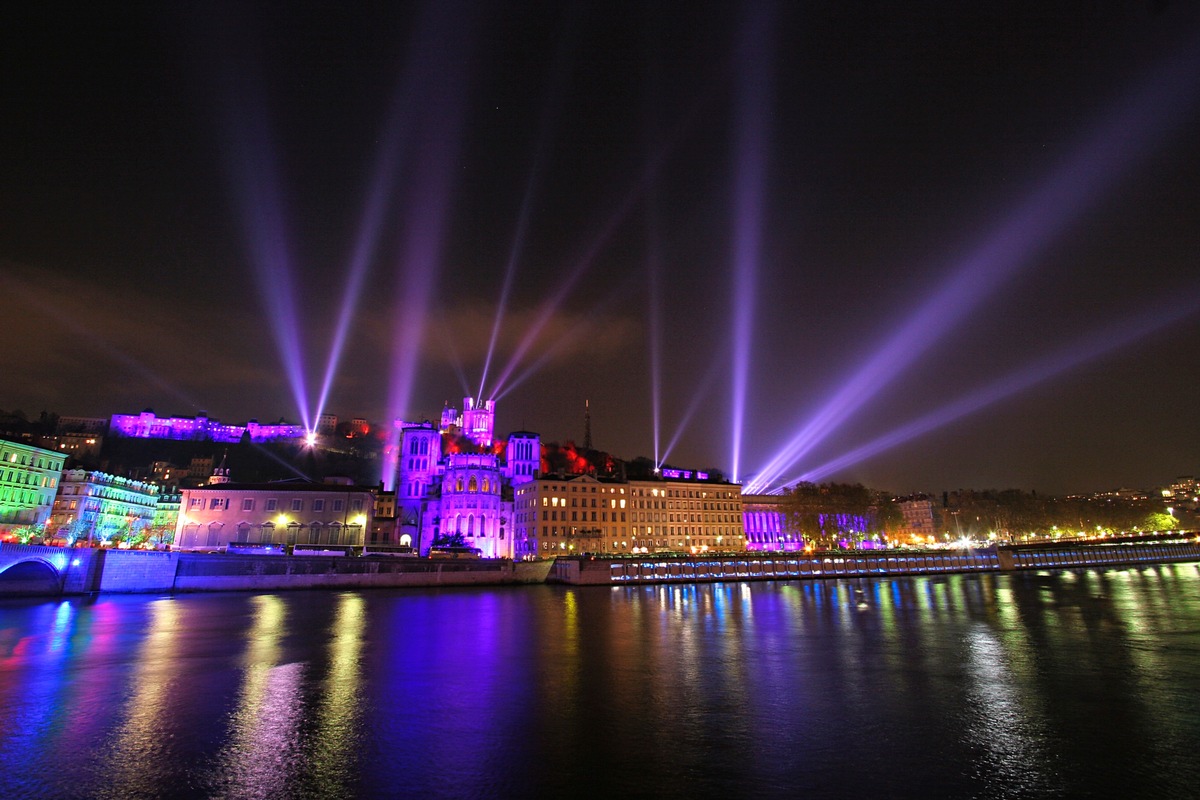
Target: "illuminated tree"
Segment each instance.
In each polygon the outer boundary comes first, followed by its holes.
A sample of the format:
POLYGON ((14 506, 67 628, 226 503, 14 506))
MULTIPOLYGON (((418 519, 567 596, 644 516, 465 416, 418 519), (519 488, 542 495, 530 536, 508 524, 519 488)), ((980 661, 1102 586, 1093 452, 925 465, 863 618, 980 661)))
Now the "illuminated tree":
POLYGON ((1145 530, 1155 531, 1164 530, 1174 530, 1180 528, 1180 523, 1173 515, 1168 513, 1158 512, 1148 516, 1142 526, 1145 530))
POLYGON ((870 490, 860 484, 849 484, 800 482, 785 497, 782 507, 788 531, 822 547, 829 547, 844 539, 859 541, 871 532, 879 530, 876 502, 870 490))
POLYGON ((164 525, 154 525, 148 527, 143 530, 145 540, 154 545, 169 544, 173 541, 175 530, 174 526, 164 525))
POLYGON ((435 538, 432 546, 440 548, 443 547, 467 547, 464 535, 460 532, 454 532, 452 533, 444 533, 435 538))
POLYGON ((24 544, 28 544, 35 538, 42 538, 44 534, 44 530, 41 526, 33 525, 25 525, 17 527, 13 530, 13 534, 19 543, 24 544))

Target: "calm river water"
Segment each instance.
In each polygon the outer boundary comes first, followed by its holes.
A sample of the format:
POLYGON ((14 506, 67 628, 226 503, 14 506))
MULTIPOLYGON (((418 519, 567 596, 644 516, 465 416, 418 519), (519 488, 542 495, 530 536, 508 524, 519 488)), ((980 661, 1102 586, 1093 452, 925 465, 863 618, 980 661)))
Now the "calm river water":
POLYGON ((674 586, 318 592, 161 597, 107 596, 94 600, 0 602, 0 798, 669 797, 1197 797, 1200 791, 1200 564, 1074 572, 674 586))

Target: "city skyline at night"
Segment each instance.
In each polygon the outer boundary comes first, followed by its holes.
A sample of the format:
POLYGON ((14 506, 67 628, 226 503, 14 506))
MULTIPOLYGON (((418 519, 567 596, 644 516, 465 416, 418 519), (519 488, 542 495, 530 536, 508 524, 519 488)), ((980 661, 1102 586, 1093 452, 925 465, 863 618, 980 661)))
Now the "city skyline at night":
POLYGON ((755 492, 805 479, 859 482, 899 493, 975 486, 1062 492, 1159 485, 1200 468, 1194 381, 1200 362, 1200 284, 1193 274, 1200 230, 1200 152, 1193 146, 1200 95, 1200 18, 1191 6, 983 4, 960 10, 879 4, 813 10, 782 3, 715 4, 684 14, 666 4, 447 3, 369 11, 259 4, 182 9, 156 7, 20 12, 2 36, 10 80, 0 179, 0 286, 10 338, 0 357, 0 407, 98 417, 153 408, 163 415, 291 421, 313 430, 321 413, 389 422, 437 418, 446 400, 497 400, 496 431, 536 430, 544 441, 583 441, 585 401, 596 447, 626 459, 644 456, 693 469, 717 468, 755 492))

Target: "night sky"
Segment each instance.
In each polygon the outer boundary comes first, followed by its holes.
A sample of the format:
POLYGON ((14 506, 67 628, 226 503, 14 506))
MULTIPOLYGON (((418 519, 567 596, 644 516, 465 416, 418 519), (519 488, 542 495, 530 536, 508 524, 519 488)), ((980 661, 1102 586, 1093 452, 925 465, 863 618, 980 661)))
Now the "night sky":
POLYGON ((666 460, 683 467, 733 469, 735 378, 745 375, 739 478, 750 478, 814 418, 825 422, 779 479, 853 480, 897 492, 1016 487, 1058 492, 1154 486, 1200 470, 1197 388, 1200 371, 1200 14, 1195 3, 654 3, 443 3, 418 4, 261 3, 27 4, 0 25, 0 283, 6 344, 0 354, 0 408, 100 416, 141 411, 263 421, 313 414, 347 288, 361 281, 325 409, 340 416, 427 418, 478 390, 509 263, 513 278, 484 394, 491 395, 511 356, 523 353, 497 409, 497 431, 538 430, 545 440, 582 440, 584 399, 590 400, 594 446, 624 458, 662 455, 688 410, 695 411, 666 460), (837 458, 922 418, 880 452, 837 458), (660 386, 660 442, 655 449, 654 381, 660 386), (739 297, 748 340, 735 336, 739 297))

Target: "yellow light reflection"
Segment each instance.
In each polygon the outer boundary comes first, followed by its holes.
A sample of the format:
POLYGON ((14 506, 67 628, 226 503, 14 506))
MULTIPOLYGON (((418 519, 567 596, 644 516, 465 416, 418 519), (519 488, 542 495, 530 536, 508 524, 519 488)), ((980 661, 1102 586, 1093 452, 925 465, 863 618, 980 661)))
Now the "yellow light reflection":
POLYGON ((229 742, 218 757, 213 782, 219 785, 213 797, 260 798, 287 796, 287 786, 292 783, 301 762, 299 729, 304 710, 300 689, 303 673, 303 664, 278 664, 281 654, 280 643, 286 632, 286 605, 279 596, 263 595, 252 599, 254 621, 247 637, 249 642, 243 663, 243 682, 230 724, 229 742))
POLYGON ((319 796, 326 797, 340 796, 349 793, 348 785, 351 780, 352 752, 356 745, 356 728, 360 713, 360 695, 362 679, 361 656, 366 625, 366 603, 360 594, 346 593, 339 596, 329 634, 329 671, 323 683, 321 699, 317 710, 315 743, 308 764, 319 796))
POLYGON ((155 796, 168 788, 157 783, 155 765, 167 762, 171 721, 170 715, 172 690, 178 686, 178 677, 175 667, 175 654, 179 624, 179 605, 172 599, 162 599, 152 603, 149 629, 139 650, 129 684, 132 692, 125 704, 126 715, 116 734, 108 759, 112 767, 112 778, 101 797, 155 796))

